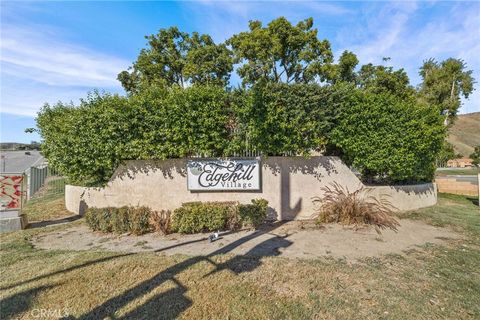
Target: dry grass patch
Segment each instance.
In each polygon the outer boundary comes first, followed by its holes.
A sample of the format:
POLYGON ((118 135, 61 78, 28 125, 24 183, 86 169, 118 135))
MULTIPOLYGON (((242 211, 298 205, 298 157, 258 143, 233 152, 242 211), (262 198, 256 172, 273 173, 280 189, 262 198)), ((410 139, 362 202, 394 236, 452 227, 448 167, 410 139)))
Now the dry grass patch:
POLYGON ((347 188, 335 182, 328 186, 320 188, 324 193, 323 197, 316 197, 312 200, 315 204, 319 205, 317 222, 322 223, 338 223, 357 226, 366 225, 374 225, 376 232, 380 234, 380 229, 390 229, 396 231, 400 225, 393 215, 394 208, 387 198, 383 197, 379 199, 373 196, 369 195, 370 189, 363 187, 351 193, 347 188))
POLYGON ((39 198, 35 198, 28 201, 24 206, 22 210, 27 216, 29 222, 54 220, 67 217, 72 215, 72 213, 65 209, 64 195, 60 194, 55 195, 47 195, 43 197, 39 198))

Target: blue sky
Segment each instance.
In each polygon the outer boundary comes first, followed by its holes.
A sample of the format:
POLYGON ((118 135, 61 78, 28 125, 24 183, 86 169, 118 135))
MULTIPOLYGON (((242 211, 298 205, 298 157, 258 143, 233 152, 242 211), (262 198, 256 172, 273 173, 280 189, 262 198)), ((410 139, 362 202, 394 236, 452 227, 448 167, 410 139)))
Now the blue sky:
MULTIPOLYGON (((210 34, 217 42, 222 42, 233 34, 247 29, 249 20, 256 19, 266 23, 279 16, 284 16, 293 22, 310 17, 314 17, 314 25, 319 31, 319 37, 330 40, 336 58, 346 48, 357 54, 361 64, 372 62, 380 65, 382 57, 391 57, 389 64, 397 68, 404 67, 414 85, 419 83, 418 69, 424 60, 431 57, 441 60, 449 57, 462 58, 474 72, 474 77, 480 80, 480 2, 413 1, 391 2, 377 1, 359 2, 349 1, 327 2, 294 1, 284 2, 263 1, 233 2, 204 0, 200 1, 168 2, 18 2, 1 1, 1 98, 0 141, 27 142, 40 139, 36 134, 24 134, 24 128, 35 126, 34 117, 44 103, 54 103, 59 100, 76 102, 88 92, 95 88, 112 92, 125 93, 116 79, 118 72, 126 69, 136 58, 140 49, 145 46, 144 36, 155 33, 160 29, 176 25, 183 31, 196 31, 210 34)), ((461 113, 480 112, 480 96, 477 83, 476 91, 461 109, 461 113)), ((239 81, 235 75, 231 82, 239 81)))

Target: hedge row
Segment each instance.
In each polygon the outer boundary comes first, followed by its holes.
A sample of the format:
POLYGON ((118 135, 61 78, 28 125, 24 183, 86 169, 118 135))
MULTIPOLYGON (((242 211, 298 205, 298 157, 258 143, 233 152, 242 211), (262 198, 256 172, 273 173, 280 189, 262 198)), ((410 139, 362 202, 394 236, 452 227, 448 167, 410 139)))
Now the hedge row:
POLYGON ((268 202, 263 199, 254 199, 251 204, 240 204, 237 202, 196 202, 186 203, 172 213, 168 211, 157 212, 153 211, 146 207, 126 207, 116 208, 112 207, 102 208, 89 208, 86 213, 86 221, 92 230, 105 232, 124 233, 130 232, 137 235, 143 234, 155 230, 161 231, 164 233, 176 232, 185 233, 193 233, 226 230, 236 230, 246 227, 250 227, 257 228, 266 218, 267 214, 268 202))
POLYGON ((151 227, 149 221, 152 211, 146 207, 129 207, 125 206, 120 208, 106 207, 108 208, 89 208, 85 215, 86 221, 92 230, 105 232, 107 233, 112 232, 120 234, 130 232, 136 235, 140 235, 150 231, 151 227))
POLYGON ((324 86, 313 84, 269 84, 255 86, 251 89, 227 91, 221 87, 195 86, 187 88, 153 88, 129 97, 95 93, 76 106, 61 104, 44 106, 37 119, 37 125, 43 140, 42 150, 49 163, 68 178, 70 183, 87 186, 99 186, 106 183, 122 160, 139 159, 144 160, 174 158, 202 155, 207 157, 230 156, 250 149, 268 156, 288 154, 307 155, 317 150, 327 155, 338 155, 361 172, 365 180, 378 179, 392 184, 432 180, 435 159, 442 147, 445 135, 443 120, 437 110, 421 104, 412 97, 400 97, 387 92, 371 92, 343 84, 324 86))
POLYGON ((236 202, 196 202, 186 203, 174 211, 172 219, 172 231, 184 233, 194 233, 207 231, 226 230, 236 230, 245 227, 257 227, 266 219, 268 203, 265 199, 254 199, 251 204, 240 204, 236 202))

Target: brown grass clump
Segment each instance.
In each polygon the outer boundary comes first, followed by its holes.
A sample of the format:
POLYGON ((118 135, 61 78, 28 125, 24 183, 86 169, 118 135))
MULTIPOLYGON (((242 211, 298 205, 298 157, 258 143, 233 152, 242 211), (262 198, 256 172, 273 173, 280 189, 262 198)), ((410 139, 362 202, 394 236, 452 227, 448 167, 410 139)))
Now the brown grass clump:
POLYGON ((378 199, 368 193, 372 190, 363 187, 354 192, 349 192, 348 188, 344 188, 336 182, 320 189, 325 192, 323 197, 314 197, 313 202, 319 205, 317 222, 322 223, 339 223, 347 225, 374 225, 376 232, 380 234, 380 229, 390 229, 398 232, 397 227, 401 225, 392 215, 395 208, 383 195, 378 199))
POLYGON ((149 222, 155 232, 159 232, 166 235, 170 233, 171 231, 171 211, 167 210, 162 210, 160 211, 153 211, 150 215, 149 222))

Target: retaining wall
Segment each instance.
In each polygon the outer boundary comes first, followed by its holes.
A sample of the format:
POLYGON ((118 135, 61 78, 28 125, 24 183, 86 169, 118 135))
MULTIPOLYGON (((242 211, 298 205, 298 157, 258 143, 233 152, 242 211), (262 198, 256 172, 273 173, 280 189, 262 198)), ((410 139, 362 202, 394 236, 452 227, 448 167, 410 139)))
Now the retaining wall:
MULTIPOLYGON (((238 201, 242 203, 249 203, 251 199, 263 198, 269 201, 271 217, 279 220, 312 218, 316 213, 311 197, 322 196, 321 188, 335 182, 353 191, 360 188, 364 185, 347 166, 337 157, 316 156, 311 158, 297 157, 269 157, 262 160, 261 181, 262 188, 257 191, 234 191, 196 192, 187 190, 186 159, 173 159, 161 161, 129 161, 118 168, 105 188, 89 188, 67 185, 65 191, 66 206, 69 211, 81 214, 89 207, 147 206, 155 210, 167 209, 172 210, 181 206, 183 202, 200 201, 238 201)), ((436 190, 434 184, 422 184, 413 186, 393 186, 369 187, 375 196, 388 195, 393 206, 400 210, 411 210, 436 204, 436 190)))

